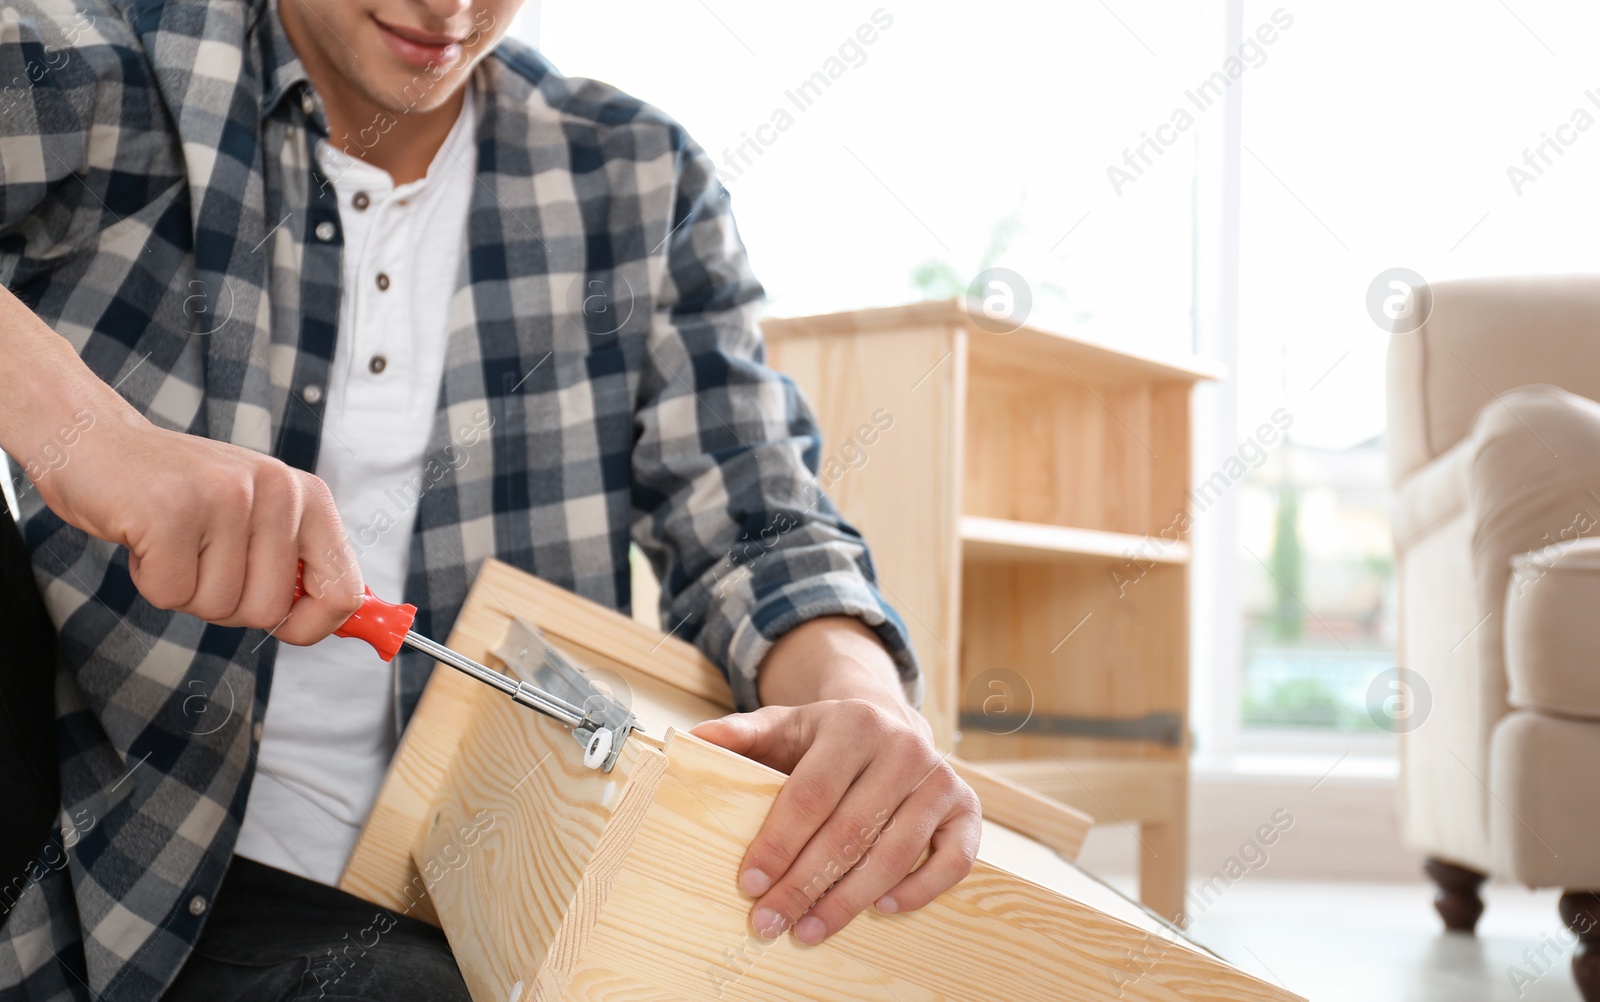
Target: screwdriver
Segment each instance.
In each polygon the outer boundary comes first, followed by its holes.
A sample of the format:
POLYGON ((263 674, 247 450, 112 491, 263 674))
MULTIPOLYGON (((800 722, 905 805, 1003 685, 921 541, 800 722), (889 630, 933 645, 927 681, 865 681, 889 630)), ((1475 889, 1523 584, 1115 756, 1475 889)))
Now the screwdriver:
MULTIPOLYGON (((369 587, 364 590, 364 604, 333 633, 337 637, 362 640, 371 646, 383 661, 390 663, 402 646, 409 647, 507 694, 516 702, 541 712, 574 729, 593 725, 589 715, 584 709, 539 688, 487 667, 411 629, 417 613, 415 605, 390 603, 378 598, 369 587)), ((610 749, 612 736, 609 730, 602 728, 596 731, 595 738, 604 748, 590 747, 589 754, 604 757, 610 749)), ((302 564, 296 582, 294 596, 297 601, 305 595, 302 564)))

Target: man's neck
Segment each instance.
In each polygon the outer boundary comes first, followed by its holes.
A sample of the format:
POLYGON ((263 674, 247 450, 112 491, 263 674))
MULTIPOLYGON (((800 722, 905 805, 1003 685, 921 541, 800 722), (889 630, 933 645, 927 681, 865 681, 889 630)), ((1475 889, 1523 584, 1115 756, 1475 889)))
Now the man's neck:
POLYGON ((331 142, 347 154, 385 170, 398 186, 424 177, 459 116, 465 97, 465 85, 460 86, 438 108, 391 111, 377 103, 320 56, 317 47, 302 42, 307 26, 301 22, 297 4, 283 4, 281 8, 284 29, 323 103, 331 142))

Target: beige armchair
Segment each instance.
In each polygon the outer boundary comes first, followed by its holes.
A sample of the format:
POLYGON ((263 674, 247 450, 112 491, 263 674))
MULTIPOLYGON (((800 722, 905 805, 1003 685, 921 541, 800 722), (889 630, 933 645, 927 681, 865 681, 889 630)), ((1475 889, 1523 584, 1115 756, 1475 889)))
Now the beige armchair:
POLYGON ((1564 891, 1562 916, 1582 943, 1574 950, 1574 972, 1587 1000, 1600 1000, 1600 897, 1600 819, 1600 537, 1600 494, 1600 277, 1467 280, 1432 286, 1432 309, 1420 329, 1391 335, 1388 369, 1388 430, 1400 603, 1400 664, 1411 680, 1411 714, 1401 722, 1401 811, 1406 839, 1429 856, 1428 871, 1441 888, 1435 902, 1449 929, 1471 932, 1483 908, 1478 889, 1487 874, 1564 891))

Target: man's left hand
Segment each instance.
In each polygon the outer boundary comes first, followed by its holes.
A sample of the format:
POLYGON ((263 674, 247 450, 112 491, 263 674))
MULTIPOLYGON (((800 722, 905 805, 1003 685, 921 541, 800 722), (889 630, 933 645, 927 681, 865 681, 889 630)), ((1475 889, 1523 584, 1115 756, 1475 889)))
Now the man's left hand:
POLYGON ((820 692, 860 692, 860 697, 822 699, 798 705, 769 705, 750 713, 734 714, 698 725, 693 734, 790 774, 740 868, 740 886, 756 899, 751 922, 759 934, 771 940, 792 927, 799 942, 811 946, 824 940, 869 906, 885 914, 919 909, 967 875, 976 856, 982 827, 978 799, 934 747, 927 722, 902 700, 889 658, 869 631, 853 620, 826 619, 810 622, 785 635, 762 665, 762 700, 772 704, 774 693, 796 692, 791 683, 820 692))

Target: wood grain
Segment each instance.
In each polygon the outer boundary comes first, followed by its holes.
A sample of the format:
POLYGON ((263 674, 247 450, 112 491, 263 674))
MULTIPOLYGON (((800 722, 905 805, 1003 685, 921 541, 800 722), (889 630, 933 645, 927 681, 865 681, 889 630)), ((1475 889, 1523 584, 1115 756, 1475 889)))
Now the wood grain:
MULTIPOLYGON (((677 730, 696 721, 710 701, 667 684, 676 669, 695 669, 697 657, 658 638, 654 653, 638 644, 650 631, 502 565, 486 566, 452 637, 487 659, 513 611, 538 606, 547 637, 588 669, 587 659, 613 660, 612 690, 627 697, 648 732, 630 738, 610 775, 582 768, 580 748, 563 727, 494 694, 477 705, 452 750, 432 807, 420 819, 412 854, 476 1002, 520 998, 603 1001, 677 999, 1007 1000, 1064 997, 1287 1002, 1295 997, 1228 966, 1039 843, 987 822, 979 860, 970 876, 927 908, 902 915, 865 914, 823 945, 806 949, 787 936, 770 943, 754 938, 736 876, 745 847, 761 827, 785 776, 677 730), (623 659, 653 658, 648 674, 623 659)), ((1022 792, 980 774, 1008 800, 1022 792)), ((1031 810, 1043 810, 1041 798, 1023 796, 1031 810)))
POLYGON ((635 742, 626 749, 629 760, 618 764, 621 774, 612 780, 586 768, 563 748, 559 725, 544 726, 511 703, 488 703, 463 742, 446 787, 415 858, 463 968, 473 984, 488 985, 495 997, 507 997, 515 982, 532 975, 546 962, 574 904, 574 894, 585 877, 599 841, 613 819, 605 784, 615 781, 625 790, 642 752, 656 753, 635 742), (472 936, 469 942, 456 942, 463 928, 497 928, 498 935, 472 936), (539 894, 511 895, 498 892, 511 887, 538 887, 539 894))
MULTIPOLYGON (((632 708, 647 734, 664 735, 670 725, 683 729, 732 711, 731 695, 721 674, 696 648, 492 559, 484 564, 449 640, 450 647, 484 664, 499 664, 494 655, 514 615, 540 626, 546 638, 587 669, 603 673, 603 679, 632 708)), ((431 810, 449 788, 448 773, 485 702, 505 702, 502 695, 445 667, 436 669, 392 763, 383 788, 340 884, 345 891, 437 924, 413 855, 431 824, 431 810)), ((986 775, 980 768, 952 759, 957 771, 977 790, 990 822, 1008 825, 1071 858, 1075 857, 1092 822, 1091 816, 1066 805, 1042 800, 1020 785, 986 775)))
POLYGON ((413 855, 475 997, 508 998, 517 983, 535 984, 552 998, 561 998, 583 952, 592 919, 604 905, 611 878, 622 858, 614 847, 625 842, 644 815, 667 762, 658 742, 643 737, 629 740, 610 774, 584 767, 581 750, 562 726, 507 700, 485 701, 460 745, 425 834, 413 855))
MULTIPOLYGON (((783 777, 681 734, 667 743, 668 769, 589 937, 587 960, 603 968, 626 973, 672 997, 738 1000, 995 1000, 1079 998, 1283 1000, 1295 997, 1217 960, 1058 858, 1047 877, 1055 890, 981 861, 965 881, 920 912, 889 917, 868 911, 823 945, 806 949, 787 936, 769 943, 750 936, 747 899, 733 881, 746 842, 756 832, 783 777), (648 935, 640 935, 640 917, 669 909, 673 921, 652 924, 648 935), (1154 961, 1132 965, 1128 951, 1153 945, 1154 961)), ((604 994, 575 995, 571 998, 604 999, 604 994)))
POLYGON ((972 515, 1140 535, 1159 532, 1172 510, 1156 511, 1152 486, 1157 469, 1173 456, 1157 451, 1152 402, 1158 389, 1149 385, 1086 382, 1078 370, 1047 359, 1047 367, 1024 369, 998 364, 973 360, 969 378, 963 512, 972 515))
MULTIPOLYGON (((962 659, 963 708, 981 716, 987 691, 984 680, 1004 672, 1018 691, 1017 705, 1009 712, 1131 719, 1162 711, 1187 716, 1187 634, 1175 627, 1186 622, 1186 568, 1160 564, 1113 574, 1120 568, 1073 560, 1051 563, 976 560, 966 562, 962 659)), ((1013 733, 1007 716, 990 725, 965 727, 958 748, 968 760, 1035 758, 1177 758, 1187 751, 1151 742, 1013 733)))

